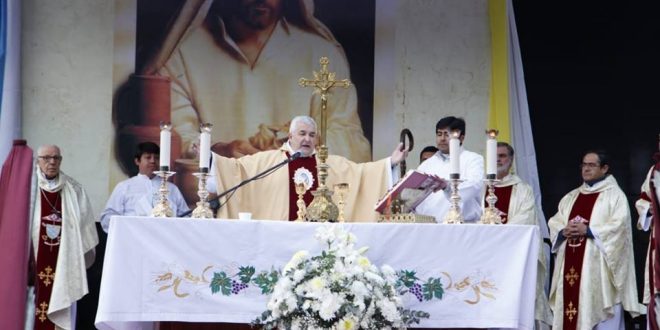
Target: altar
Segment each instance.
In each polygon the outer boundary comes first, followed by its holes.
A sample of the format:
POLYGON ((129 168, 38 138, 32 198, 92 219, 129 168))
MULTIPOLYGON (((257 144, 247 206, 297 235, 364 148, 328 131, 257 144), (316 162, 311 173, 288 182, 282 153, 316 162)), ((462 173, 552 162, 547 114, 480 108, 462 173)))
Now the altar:
POLYGON ((99 329, 153 329, 157 321, 250 323, 266 309, 268 286, 272 285, 275 273, 283 268, 296 251, 307 250, 314 256, 324 248, 313 238, 317 227, 331 225, 342 226, 357 237, 356 247, 369 246, 367 256, 377 267, 387 264, 420 287, 419 295, 409 292, 401 296, 406 308, 428 312, 431 318, 421 320, 419 327, 455 328, 459 327, 533 329, 536 272, 539 243, 539 232, 536 226, 512 225, 467 225, 367 223, 327 224, 256 220, 175 219, 140 217, 113 217, 109 229, 96 324, 99 329))

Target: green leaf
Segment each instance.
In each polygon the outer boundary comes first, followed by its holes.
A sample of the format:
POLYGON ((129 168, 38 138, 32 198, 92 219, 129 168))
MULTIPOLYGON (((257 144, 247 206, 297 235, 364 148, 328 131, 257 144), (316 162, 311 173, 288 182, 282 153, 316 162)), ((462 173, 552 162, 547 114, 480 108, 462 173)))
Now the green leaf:
POLYGON ((252 280, 261 290, 261 294, 268 294, 272 293, 273 289, 279 278, 279 273, 273 269, 270 273, 266 271, 261 272, 252 280))
POLYGON ((434 297, 441 300, 444 293, 444 289, 441 282, 439 278, 429 278, 426 283, 423 284, 422 289, 423 295, 425 300, 432 300, 434 297))
POLYGON ((212 280, 209 286, 210 286, 213 295, 214 294, 220 292, 224 295, 231 295, 231 280, 227 276, 225 272, 215 272, 212 280))
POLYGON ((397 272, 398 278, 399 281, 406 287, 410 288, 418 279, 416 276, 416 271, 401 270, 397 272))
POLYGON ((244 266, 246 267, 241 266, 240 268, 239 266, 239 271, 238 275, 242 283, 246 284, 250 282, 252 277, 255 273, 255 268, 251 266, 244 266))

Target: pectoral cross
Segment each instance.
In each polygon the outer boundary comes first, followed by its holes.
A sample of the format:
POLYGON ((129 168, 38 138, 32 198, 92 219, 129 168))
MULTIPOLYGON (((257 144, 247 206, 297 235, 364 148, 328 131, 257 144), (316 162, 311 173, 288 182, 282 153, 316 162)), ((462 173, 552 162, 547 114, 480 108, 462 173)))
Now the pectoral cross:
POLYGON ((299 86, 304 87, 314 87, 316 92, 318 92, 321 96, 321 144, 326 146, 327 114, 327 95, 330 90, 335 87, 342 87, 347 88, 352 84, 348 79, 338 80, 335 79, 335 72, 329 72, 328 69, 329 59, 326 57, 321 57, 319 61, 322 69, 319 72, 313 71, 314 79, 300 78, 298 82, 299 86))
POLYGON ((38 276, 43 282, 46 287, 50 285, 51 284, 55 274, 52 272, 52 268, 49 266, 48 265, 45 269, 46 273, 43 272, 43 271, 38 274, 38 276))

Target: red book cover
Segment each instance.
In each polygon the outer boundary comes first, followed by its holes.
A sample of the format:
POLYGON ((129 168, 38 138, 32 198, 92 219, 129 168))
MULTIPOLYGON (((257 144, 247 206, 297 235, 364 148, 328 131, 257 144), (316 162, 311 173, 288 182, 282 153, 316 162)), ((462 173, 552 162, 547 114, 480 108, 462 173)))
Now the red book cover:
POLYGON ((402 193, 404 189, 414 189, 422 191, 424 193, 419 194, 418 198, 410 204, 410 208, 412 209, 418 205, 431 193, 444 185, 444 180, 436 176, 419 172, 415 170, 411 170, 402 178, 376 203, 375 210, 380 213, 383 214, 387 206, 402 193))

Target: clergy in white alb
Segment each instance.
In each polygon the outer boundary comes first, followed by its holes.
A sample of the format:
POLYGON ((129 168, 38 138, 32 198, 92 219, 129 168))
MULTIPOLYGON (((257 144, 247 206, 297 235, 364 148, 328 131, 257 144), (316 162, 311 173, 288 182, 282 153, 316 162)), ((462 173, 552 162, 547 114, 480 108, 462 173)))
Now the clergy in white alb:
POLYGON ((656 164, 651 167, 641 188, 641 194, 640 199, 636 201, 636 208, 639 215, 637 228, 646 231, 650 231, 649 243, 647 254, 644 277, 644 295, 643 302, 648 305, 648 311, 647 322, 649 330, 656 330, 660 329, 658 317, 660 310, 660 263, 658 260, 658 250, 660 247, 660 152, 655 155, 656 164))
MULTIPOLYGON (((502 224, 509 224, 532 225, 538 226, 534 195, 531 186, 522 181, 517 175, 510 173, 514 157, 514 150, 508 143, 502 142, 498 142, 497 153, 497 180, 495 186, 494 192, 498 199, 495 205, 502 219, 502 224)), ((540 241, 539 248, 536 287, 535 312, 535 319, 537 323, 537 329, 542 329, 547 327, 552 324, 552 315, 545 290, 545 285, 548 267, 543 248, 542 237, 539 237, 540 241)), ((487 196, 487 191, 483 196, 487 196)))
MULTIPOLYGON (((174 28, 168 39, 175 48, 162 50, 167 59, 158 73, 171 79, 171 103, 173 128, 181 135, 185 157, 192 158, 200 123, 208 122, 214 125, 212 135, 213 151, 225 157, 238 157, 260 151, 277 149, 281 146, 289 120, 301 112, 320 120, 320 96, 298 86, 299 78, 308 76, 319 69, 319 58, 329 57, 329 70, 336 73, 337 79, 350 78, 350 70, 343 49, 329 30, 314 15, 314 4, 312 0, 290 1, 275 0, 268 1, 208 1, 202 6, 191 3, 181 10, 181 15, 196 11, 186 23, 190 25, 183 34, 174 28)), ((330 152, 358 162, 371 160, 369 141, 364 135, 357 109, 357 92, 353 85, 347 88, 334 89, 328 101, 328 128, 326 139, 330 152)))
POLYGON ((85 191, 80 184, 59 170, 62 159, 59 148, 51 144, 38 148, 37 165, 35 169, 37 186, 34 190, 31 227, 31 246, 33 253, 30 266, 34 274, 34 329, 72 329, 75 325, 75 315, 73 305, 89 292, 86 271, 93 263, 95 256, 95 247, 98 243, 95 221, 90 202, 85 191))
MULTIPOLYGON (((304 195, 304 202, 308 207, 313 199, 311 192, 318 186, 316 166, 320 161, 316 157, 317 126, 314 120, 306 115, 293 118, 289 131, 289 140, 280 149, 261 152, 236 159, 224 157, 214 154, 213 160, 218 192, 223 192, 256 175, 272 166, 285 160, 296 152, 300 152, 301 156, 290 162, 284 167, 265 177, 247 184, 220 200, 221 206, 218 213, 219 218, 237 218, 238 212, 252 212, 252 219, 269 220, 295 220, 297 211, 294 177, 308 182, 308 189, 304 195)), ((339 156, 329 155, 327 162, 329 166, 326 184, 332 191, 335 184, 348 183, 348 192, 344 199, 346 205, 344 210, 347 221, 376 221, 378 214, 374 211, 374 207, 379 198, 392 186, 394 178, 398 178, 398 163, 407 156, 407 151, 401 151, 400 144, 394 151, 391 157, 378 161, 358 164, 339 156)), ((332 199, 337 203, 337 193, 332 199)))
MULTIPOLYGON (((418 167, 417 171, 436 175, 445 180, 449 180, 450 169, 449 152, 449 141, 451 132, 456 130, 460 131, 459 139, 461 143, 459 161, 461 182, 458 187, 461 200, 459 205, 465 222, 475 222, 479 220, 481 213, 481 205, 483 189, 484 161, 481 155, 464 149, 462 145, 465 137, 465 120, 451 116, 440 119, 436 125, 436 142, 439 150, 436 154, 425 161, 418 167)), ((437 222, 442 222, 451 205, 450 200, 451 191, 448 184, 445 189, 432 193, 419 205, 415 208, 415 212, 419 214, 434 216, 437 222)))
MULTIPOLYGON (((162 179, 154 174, 158 167, 160 150, 158 145, 152 142, 143 142, 138 145, 134 158, 134 162, 138 168, 138 174, 117 184, 106 204, 105 208, 101 214, 101 223, 105 232, 108 232, 109 224, 112 215, 133 216, 150 216, 153 208, 157 203, 159 196, 159 190, 162 179)), ((178 188, 170 182, 167 182, 168 188, 168 198, 169 204, 175 215, 186 213, 189 209, 184 198, 178 188)))
POLYGON ((556 260, 549 300, 554 313, 553 329, 591 329, 597 326, 601 329, 624 329, 623 310, 635 317, 646 312, 646 307, 638 303, 631 228, 631 218, 627 199, 614 177, 608 173, 609 167, 607 154, 603 151, 590 151, 584 154, 581 167, 583 183, 580 187, 571 191, 561 199, 558 209, 558 213, 548 221, 556 260))

